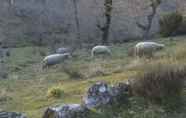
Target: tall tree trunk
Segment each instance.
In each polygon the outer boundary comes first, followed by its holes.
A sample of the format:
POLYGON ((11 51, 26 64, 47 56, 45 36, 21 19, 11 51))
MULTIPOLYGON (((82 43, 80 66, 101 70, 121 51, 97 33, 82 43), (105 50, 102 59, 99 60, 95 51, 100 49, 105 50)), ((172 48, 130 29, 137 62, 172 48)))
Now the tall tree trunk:
POLYGON ((102 37, 102 44, 108 44, 109 32, 111 23, 112 13, 112 0, 105 0, 105 19, 106 19, 104 27, 102 29, 102 34, 103 32, 102 37))
POLYGON ((101 26, 98 22, 97 26, 98 28, 102 33, 102 38, 101 43, 104 44, 108 44, 109 34, 111 22, 112 14, 112 0, 105 0, 104 5, 105 6, 104 11, 105 9, 104 13, 105 19, 105 23, 102 25, 101 26))
POLYGON ((8 9, 8 11, 11 12, 13 11, 13 7, 15 2, 14 0, 9 0, 7 1, 9 6, 8 9))
POLYGON ((9 0, 9 4, 12 5, 14 4, 14 0, 9 0))
POLYGON ((80 24, 78 16, 78 11, 77 0, 72 0, 74 8, 75 21, 76 25, 76 38, 77 38, 75 42, 75 45, 78 43, 81 48, 81 43, 80 38, 81 40, 80 28, 80 24))

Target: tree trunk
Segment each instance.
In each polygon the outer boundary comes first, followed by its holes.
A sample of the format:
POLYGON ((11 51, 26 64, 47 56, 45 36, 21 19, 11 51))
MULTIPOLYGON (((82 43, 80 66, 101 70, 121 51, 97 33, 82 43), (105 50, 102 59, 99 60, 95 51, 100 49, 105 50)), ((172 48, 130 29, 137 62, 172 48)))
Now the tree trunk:
POLYGON ((9 3, 11 5, 15 4, 14 3, 14 0, 10 0, 9 3))
POLYGON ((104 27, 102 29, 102 34, 103 32, 102 37, 102 44, 108 44, 109 34, 110 27, 112 15, 112 0, 105 0, 105 17, 106 19, 104 27))
POLYGON ((75 42, 75 45, 77 45, 77 42, 81 48, 81 43, 80 38, 81 40, 80 31, 80 24, 78 16, 78 11, 77 0, 71 0, 73 1, 74 11, 75 19, 76 27, 77 35, 76 33, 76 38, 77 38, 75 42))
POLYGON ((157 0, 155 1, 151 0, 151 2, 150 6, 152 9, 152 13, 147 16, 147 21, 148 21, 147 25, 144 25, 137 22, 138 23, 136 23, 138 27, 142 29, 144 31, 143 35, 143 39, 145 40, 149 40, 150 38, 149 33, 152 26, 153 20, 154 16, 155 17, 157 10, 158 6, 161 4, 161 0, 157 0))

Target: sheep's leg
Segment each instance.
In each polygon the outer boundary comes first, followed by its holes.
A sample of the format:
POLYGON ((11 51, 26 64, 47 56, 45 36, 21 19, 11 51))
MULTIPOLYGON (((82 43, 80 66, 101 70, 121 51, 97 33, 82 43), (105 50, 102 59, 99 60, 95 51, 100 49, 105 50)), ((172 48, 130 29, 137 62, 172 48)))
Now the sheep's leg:
POLYGON ((155 49, 151 49, 153 50, 150 50, 149 55, 151 59, 154 57, 154 54, 156 50, 155 49))
POLYGON ((150 55, 150 59, 154 58, 153 57, 153 53, 151 51, 150 55))
POLYGON ((134 54, 138 61, 139 57, 139 49, 137 48, 135 48, 135 52, 134 53, 136 54, 134 54))
POLYGON ((47 67, 45 65, 42 65, 42 70, 43 70, 47 67))
POLYGON ((43 71, 44 69, 48 69, 49 67, 49 65, 45 64, 43 65, 42 66, 43 71))
POLYGON ((95 57, 94 56, 94 51, 92 51, 91 54, 91 58, 95 57))
POLYGON ((111 53, 109 52, 107 52, 106 55, 107 57, 111 57, 111 53))
POLYGON ((143 49, 139 48, 137 50, 138 59, 146 57, 145 56, 145 50, 142 48, 143 49))

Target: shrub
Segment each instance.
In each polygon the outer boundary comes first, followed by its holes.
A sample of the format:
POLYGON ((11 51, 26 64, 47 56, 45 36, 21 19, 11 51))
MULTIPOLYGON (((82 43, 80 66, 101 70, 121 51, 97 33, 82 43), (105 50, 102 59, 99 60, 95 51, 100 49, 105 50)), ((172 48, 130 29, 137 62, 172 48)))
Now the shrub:
POLYGON ((96 63, 89 64, 91 65, 89 66, 87 76, 91 78, 101 76, 105 76, 109 74, 109 72, 107 72, 107 71, 104 67, 100 62, 96 62, 96 63))
POLYGON ((54 87, 50 88, 47 92, 47 97, 58 98, 62 97, 60 96, 65 92, 59 87, 54 87))
POLYGON ((173 35, 185 35, 186 33, 186 17, 184 15, 181 25, 176 29, 178 30, 174 31, 173 35))
POLYGON ((182 42, 178 44, 180 46, 177 46, 172 49, 168 49, 166 54, 164 56, 164 60, 165 58, 167 62, 167 58, 169 60, 176 61, 176 62, 181 64, 184 63, 185 63, 186 56, 186 52, 185 47, 186 46, 185 43, 182 42))
POLYGON ((169 13, 162 16, 159 21, 160 27, 160 34, 165 37, 172 35, 172 32, 173 34, 175 30, 176 32, 176 30, 181 24, 183 20, 183 18, 182 14, 181 14, 177 12, 172 12, 174 13, 169 13))
POLYGON ((146 67, 144 68, 143 72, 139 72, 136 77, 138 78, 133 81, 132 86, 133 94, 137 95, 142 96, 145 98, 146 98, 152 102, 162 103, 171 98, 180 97, 180 95, 182 91, 184 86, 184 82, 186 77, 186 67, 174 64, 170 64, 154 63, 155 64, 150 64, 146 67))

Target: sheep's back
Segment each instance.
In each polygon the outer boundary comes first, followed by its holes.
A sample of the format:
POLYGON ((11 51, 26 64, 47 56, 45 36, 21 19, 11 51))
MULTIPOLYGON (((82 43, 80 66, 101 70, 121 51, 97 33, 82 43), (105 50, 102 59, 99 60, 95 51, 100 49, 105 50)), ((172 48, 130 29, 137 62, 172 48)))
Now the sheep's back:
POLYGON ((110 49, 108 47, 104 46, 97 46, 93 48, 93 52, 98 53, 110 52, 110 49))
POLYGON ((71 51, 67 48, 58 48, 56 51, 56 53, 61 54, 70 52, 71 51))
POLYGON ((58 63, 62 61, 63 57, 63 55, 50 55, 52 56, 48 56, 43 60, 49 65, 50 65, 58 63))

